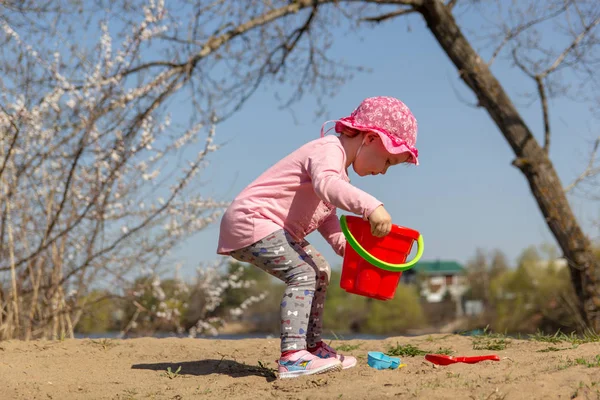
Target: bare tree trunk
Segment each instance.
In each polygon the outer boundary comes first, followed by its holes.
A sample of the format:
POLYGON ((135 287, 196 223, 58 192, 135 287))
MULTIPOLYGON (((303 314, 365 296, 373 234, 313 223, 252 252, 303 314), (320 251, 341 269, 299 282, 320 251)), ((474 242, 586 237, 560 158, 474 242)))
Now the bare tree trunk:
MULTIPOLYGON (((14 310, 14 330, 18 336, 20 332, 20 320, 19 301, 20 303, 17 281, 17 271, 15 266, 14 247, 14 241, 12 221, 10 217, 11 211, 11 203, 9 199, 6 203, 7 217, 8 244, 9 248, 11 279, 11 294, 12 306, 14 310)), ((8 192, 8 184, 5 187, 6 192, 8 192)))
POLYGON ((534 137, 512 102, 498 81, 461 32, 452 14, 451 9, 438 0, 425 0, 417 9, 423 16, 429 28, 443 49, 457 68, 462 79, 475 93, 481 106, 486 109, 512 148, 517 158, 513 163, 525 176, 529 183, 531 190, 548 225, 568 261, 573 285, 580 301, 579 309, 589 327, 600 333, 600 295, 598 274, 600 267, 593 253, 589 239, 585 236, 571 209, 559 178, 547 154, 534 137))

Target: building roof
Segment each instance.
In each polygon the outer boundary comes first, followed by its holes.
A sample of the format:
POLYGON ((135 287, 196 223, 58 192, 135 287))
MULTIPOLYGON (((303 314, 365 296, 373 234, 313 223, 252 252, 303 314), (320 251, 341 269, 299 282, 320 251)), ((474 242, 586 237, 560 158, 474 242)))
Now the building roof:
POLYGON ((430 275, 455 275, 464 273, 465 269, 462 265, 455 261, 434 260, 436 261, 418 261, 414 268, 413 268, 415 272, 430 275))

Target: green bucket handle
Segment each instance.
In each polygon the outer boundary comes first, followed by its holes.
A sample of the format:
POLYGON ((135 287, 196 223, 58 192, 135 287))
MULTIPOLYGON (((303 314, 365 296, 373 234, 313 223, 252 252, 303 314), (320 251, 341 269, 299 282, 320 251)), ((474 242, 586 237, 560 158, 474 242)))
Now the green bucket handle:
POLYGON ((401 264, 392 264, 378 259, 365 250, 357 240, 353 236, 348 227, 345 215, 340 216, 340 223, 343 233, 351 247, 365 260, 376 267, 393 272, 402 272, 410 269, 418 262, 422 255, 424 250, 424 244, 422 235, 420 233, 417 241, 418 249, 415 257, 409 262, 401 264))

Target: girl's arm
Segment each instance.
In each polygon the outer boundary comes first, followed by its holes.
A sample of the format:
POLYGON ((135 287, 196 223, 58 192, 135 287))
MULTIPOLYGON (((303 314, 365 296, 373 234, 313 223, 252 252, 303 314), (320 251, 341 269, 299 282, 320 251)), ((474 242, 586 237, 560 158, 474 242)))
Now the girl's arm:
POLYGON ((318 197, 322 200, 330 203, 337 207, 349 212, 360 215, 366 220, 373 211, 383 203, 371 195, 359 189, 352 185, 343 178, 345 155, 342 148, 334 143, 326 143, 321 144, 320 148, 307 158, 306 167, 307 172, 311 178, 314 189, 318 197))
POLYGON ((340 223, 338 219, 337 214, 334 212, 327 217, 318 229, 319 232, 330 245, 336 254, 343 257, 346 243, 346 240, 341 229, 340 223))

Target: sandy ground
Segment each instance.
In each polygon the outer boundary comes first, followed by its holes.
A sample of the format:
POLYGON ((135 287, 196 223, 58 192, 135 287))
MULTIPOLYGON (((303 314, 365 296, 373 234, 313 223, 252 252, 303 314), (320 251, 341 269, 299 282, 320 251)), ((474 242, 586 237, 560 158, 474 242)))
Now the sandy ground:
MULTIPOLYGON (((586 343, 575 347, 570 343, 547 343, 524 340, 511 340, 504 350, 473 350, 482 345, 481 339, 455 335, 429 335, 409 338, 401 337, 377 341, 333 341, 331 346, 346 348, 357 347, 347 352, 359 358, 357 367, 339 372, 279 381, 273 373, 278 352, 278 339, 216 340, 170 338, 166 339, 92 340, 88 339, 22 342, 16 341, 0 342, 0 399, 120 399, 265 399, 274 398, 297 399, 369 399, 392 398, 457 399, 600 399, 600 343, 586 343), (441 347, 455 351, 454 355, 498 354, 502 361, 487 361, 476 364, 455 364, 447 366, 434 366, 421 355, 401 357, 406 366, 400 369, 380 371, 367 366, 367 351, 384 351, 395 345, 412 345, 426 351, 438 351, 441 347)), ((495 345, 485 339, 482 346, 495 345)))

